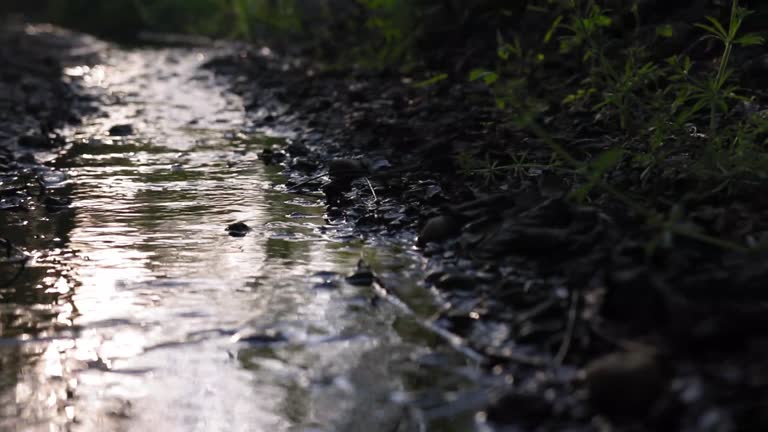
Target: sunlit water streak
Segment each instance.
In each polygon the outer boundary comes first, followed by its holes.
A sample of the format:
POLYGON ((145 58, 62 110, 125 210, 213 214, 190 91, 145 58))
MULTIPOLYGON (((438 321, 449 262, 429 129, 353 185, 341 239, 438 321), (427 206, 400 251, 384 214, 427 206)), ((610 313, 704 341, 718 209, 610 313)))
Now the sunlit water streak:
MULTIPOLYGON (((394 311, 370 306, 370 293, 323 272, 347 273, 353 269, 361 254, 361 245, 333 240, 345 228, 325 224, 322 203, 279 192, 280 173, 265 167, 255 156, 269 138, 247 138, 236 132, 247 127, 242 103, 201 67, 207 53, 178 49, 160 50, 112 51, 101 66, 68 68, 67 73, 114 102, 84 126, 68 132, 71 147, 58 163, 67 176, 74 207, 50 218, 69 218, 61 244, 76 253, 57 260, 41 256, 35 267, 53 275, 40 286, 61 296, 52 309, 51 329, 39 333, 19 354, 36 360, 21 363, 18 384, 5 383, 3 422, 10 430, 141 431, 289 431, 302 430, 407 431, 420 429, 407 416, 408 410, 389 400, 392 394, 410 391, 408 381, 397 368, 426 348, 405 341, 392 325, 400 320, 394 311), (229 238, 223 228, 234 221, 244 221, 255 229, 245 238, 229 238), (108 129, 117 124, 132 124, 138 135, 124 138, 109 136, 108 129), (335 289, 315 288, 325 278, 339 283, 335 289)), ((418 261, 395 249, 378 250, 379 261, 394 261, 406 272, 420 267, 418 261)), ((405 369, 431 377, 413 364, 405 369)))

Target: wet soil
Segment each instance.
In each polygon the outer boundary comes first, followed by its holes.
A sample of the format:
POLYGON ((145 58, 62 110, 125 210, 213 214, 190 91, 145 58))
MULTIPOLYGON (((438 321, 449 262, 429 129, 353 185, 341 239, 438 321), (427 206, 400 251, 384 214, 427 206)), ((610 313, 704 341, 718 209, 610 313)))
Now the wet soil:
MULTIPOLYGON (((366 238, 416 236, 412 242, 426 258, 426 287, 438 293, 444 305, 432 324, 454 335, 483 358, 486 372, 504 389, 478 405, 479 415, 497 430, 761 430, 767 424, 759 413, 768 401, 765 384, 766 281, 765 254, 760 247, 746 253, 691 235, 658 234, 641 213, 600 192, 587 204, 577 204, 569 194, 583 184, 576 178, 546 167, 550 153, 546 144, 535 136, 503 123, 485 87, 451 79, 429 88, 418 88, 412 79, 395 74, 329 69, 303 60, 281 56, 268 49, 244 48, 233 57, 217 59, 208 66, 235 81, 232 87, 255 116, 254 126, 267 130, 291 130, 295 137, 260 154, 265 163, 286 166, 292 176, 291 191, 324 194, 329 219, 353 224, 366 238), (522 152, 528 157, 516 175, 496 179, 486 168, 495 162, 512 164, 522 152), (474 169, 468 174, 461 161, 468 158, 474 169)), ((768 186, 761 178, 736 179, 727 193, 710 180, 682 171, 640 184, 641 172, 618 170, 619 183, 631 194, 653 197, 662 212, 684 211, 691 216, 675 228, 740 243, 761 243, 766 202, 756 197, 768 186)), ((549 119, 553 133, 570 132, 556 139, 581 160, 610 148, 610 131, 561 113, 549 119)), ((381 288, 397 293, 397 285, 379 277, 381 288)))

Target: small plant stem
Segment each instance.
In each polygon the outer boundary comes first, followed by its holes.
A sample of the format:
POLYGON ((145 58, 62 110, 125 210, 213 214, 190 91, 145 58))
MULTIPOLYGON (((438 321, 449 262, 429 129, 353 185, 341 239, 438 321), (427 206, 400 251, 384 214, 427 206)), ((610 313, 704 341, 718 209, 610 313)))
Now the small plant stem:
POLYGON ((246 1, 240 0, 235 0, 234 5, 234 13, 237 19, 237 31, 248 40, 252 40, 252 37, 250 25, 248 21, 248 5, 246 1))
POLYGON ((554 365, 558 367, 562 366, 570 350, 575 332, 578 316, 580 301, 580 295, 578 291, 572 291, 570 297, 570 305, 568 311, 565 329, 562 342, 554 358, 554 365))
POLYGON ((291 192, 296 190, 301 187, 321 178, 325 177, 329 174, 325 173, 324 173, 319 175, 318 175, 305 180, 301 182, 291 186, 286 189, 286 192, 291 192))
POLYGON ((738 11, 738 0, 733 0, 727 38, 723 40, 724 46, 724 50, 719 63, 718 72, 713 87, 713 98, 710 104, 710 135, 712 135, 717 127, 717 106, 716 108, 717 97, 720 93, 726 77, 729 60, 733 47, 734 38, 735 36, 733 27, 738 19, 737 13, 738 11))
POLYGON ((734 252, 745 253, 752 251, 752 249, 729 241, 710 236, 705 234, 671 225, 666 227, 672 233, 700 241, 700 242, 721 248, 725 250, 729 250, 734 252))

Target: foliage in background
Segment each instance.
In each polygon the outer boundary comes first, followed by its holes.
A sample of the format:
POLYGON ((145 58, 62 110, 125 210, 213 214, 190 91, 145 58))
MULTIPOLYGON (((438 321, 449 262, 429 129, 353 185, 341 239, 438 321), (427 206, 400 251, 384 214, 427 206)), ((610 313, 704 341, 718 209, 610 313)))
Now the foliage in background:
MULTIPOLYGON (((706 16, 703 23, 694 25, 699 35, 686 38, 676 35, 673 27, 666 23, 656 23, 654 32, 642 25, 637 3, 614 4, 615 9, 608 9, 595 0, 562 0, 541 8, 553 23, 547 31, 542 25, 537 33, 510 43, 499 36, 497 61, 494 69, 483 68, 472 70, 468 80, 482 82, 490 87, 496 97, 496 105, 506 111, 506 122, 532 133, 576 174, 571 197, 583 203, 596 189, 644 216, 651 227, 661 230, 660 238, 670 238, 675 234, 734 250, 744 248, 681 226, 687 223, 677 203, 667 213, 656 210, 669 206, 648 195, 632 198, 610 184, 611 173, 620 166, 624 179, 636 172, 642 184, 652 178, 661 184, 683 177, 698 179, 704 185, 713 180, 729 187, 765 178, 768 161, 766 154, 766 112, 754 110, 755 103, 739 85, 738 72, 733 65, 736 49, 763 44, 763 35, 742 32, 746 18, 752 13, 733 0, 721 17, 706 16), (576 157, 538 123, 578 119, 600 135, 610 146, 601 153, 576 157), (550 72, 544 68, 548 58, 556 58, 560 68, 573 67, 573 78, 564 84, 542 85, 550 72), (656 55, 667 38, 688 43, 683 51, 663 58, 656 55), (568 91, 559 101, 556 95, 562 90, 568 91), (553 40, 560 41, 556 49, 553 40)), ((556 126, 557 133, 576 141, 581 137, 580 128, 556 126)), ((703 190, 689 189, 689 195, 717 193, 722 187, 707 191, 705 185, 703 190)), ((519 173, 519 164, 506 165, 512 172, 519 173)), ((498 161, 493 161, 493 168, 498 170, 498 161)), ((690 197, 680 196, 681 204, 690 197)), ((553 170, 555 166, 535 168, 553 170)))
MULTIPOLYGON (((656 208, 658 203, 637 204, 609 184, 616 167, 637 176, 642 187, 680 171, 700 179, 723 179, 731 184, 746 178, 765 178, 768 167, 766 147, 768 116, 756 109, 738 83, 743 71, 735 69, 739 50, 763 43, 763 36, 745 31, 751 13, 736 0, 716 2, 702 9, 703 1, 676 2, 624 0, 109 0, 48 0, 47 15, 60 22, 104 34, 127 35, 132 29, 190 33, 298 44, 331 63, 394 70, 420 76, 415 85, 423 89, 466 80, 485 86, 493 96, 487 108, 496 110, 490 129, 504 128, 533 134, 548 152, 537 157, 502 147, 456 155, 457 163, 469 177, 478 176, 487 184, 503 185, 529 172, 554 171, 576 175, 571 197, 584 203, 599 190, 634 208, 656 208), (570 154, 563 141, 586 139, 597 134, 607 143, 600 153, 570 154), (694 11, 695 16, 674 15, 682 11, 694 11)), ((647 216, 658 226, 670 226, 652 209, 647 216)), ((752 6, 766 8, 763 2, 752 6)))

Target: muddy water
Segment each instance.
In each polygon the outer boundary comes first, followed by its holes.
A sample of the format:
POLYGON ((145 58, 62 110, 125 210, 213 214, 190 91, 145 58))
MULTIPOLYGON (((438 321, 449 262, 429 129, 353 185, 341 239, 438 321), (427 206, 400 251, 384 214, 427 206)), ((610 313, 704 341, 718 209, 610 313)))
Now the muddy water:
POLYGON ((416 284, 423 264, 404 242, 365 243, 352 236, 347 226, 325 222, 321 200, 285 193, 279 168, 267 167, 256 157, 259 150, 283 139, 268 131, 251 131, 240 100, 225 91, 226 86, 200 67, 212 54, 204 50, 175 49, 171 50, 112 50, 99 67, 70 67, 65 73, 104 100, 103 113, 90 118, 83 126, 66 132, 69 144, 63 152, 44 156, 54 168, 49 172, 31 172, 4 182, 42 182, 48 195, 72 197, 72 205, 63 209, 45 207, 42 201, 29 203, 32 216, 0 212, 0 234, 13 240, 32 260, 11 287, 2 289, 0 430, 49 431, 379 431, 472 430, 481 417, 461 401, 462 389, 470 389, 476 364, 417 323, 434 307, 416 284), (397 288, 401 299, 423 313, 415 319, 386 301, 379 301, 371 288, 351 286, 343 279, 363 257, 397 288), (228 236, 224 227, 240 220, 254 229, 242 239, 228 236), (136 135, 124 137, 109 136, 110 126, 132 124, 136 135))

